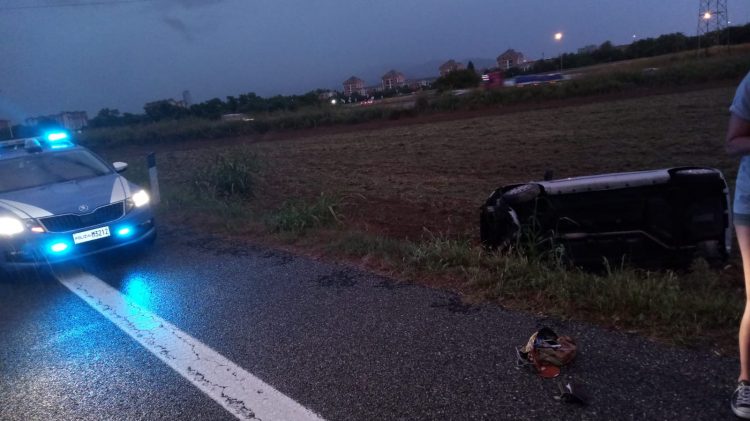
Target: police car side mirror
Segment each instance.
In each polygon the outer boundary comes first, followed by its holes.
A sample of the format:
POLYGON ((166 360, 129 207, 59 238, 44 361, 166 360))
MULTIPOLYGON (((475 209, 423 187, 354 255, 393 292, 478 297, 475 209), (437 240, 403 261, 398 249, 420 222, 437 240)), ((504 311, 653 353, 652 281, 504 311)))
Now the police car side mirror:
POLYGON ((124 162, 115 162, 114 161, 113 166, 116 172, 120 173, 125 171, 128 167, 128 164, 124 162))

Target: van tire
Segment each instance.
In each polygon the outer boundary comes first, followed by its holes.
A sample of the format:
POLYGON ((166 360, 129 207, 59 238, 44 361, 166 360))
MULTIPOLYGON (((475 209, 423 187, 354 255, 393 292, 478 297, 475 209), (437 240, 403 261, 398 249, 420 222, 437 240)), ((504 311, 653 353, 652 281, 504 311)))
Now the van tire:
POLYGON ((677 170, 672 173, 672 178, 676 181, 687 181, 710 180, 716 180, 721 178, 720 174, 715 170, 704 168, 687 168, 683 169, 677 170))
POLYGON ((512 188, 504 193, 503 192, 502 198, 507 204, 512 205, 529 202, 537 198, 541 193, 541 188, 538 184, 528 183, 512 188))

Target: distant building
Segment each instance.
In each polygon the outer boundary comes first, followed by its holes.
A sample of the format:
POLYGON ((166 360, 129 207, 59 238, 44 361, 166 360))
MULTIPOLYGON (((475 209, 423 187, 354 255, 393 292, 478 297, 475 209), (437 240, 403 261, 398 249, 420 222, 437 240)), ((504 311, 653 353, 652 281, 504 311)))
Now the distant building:
POLYGON ((381 77, 383 90, 392 90, 405 85, 406 80, 405 76, 401 73, 395 70, 391 70, 381 77))
POLYGON ((186 107, 190 107, 192 104, 192 98, 191 94, 189 90, 184 90, 182 94, 184 106, 186 107))
POLYGON ((74 111, 72 112, 62 112, 58 114, 45 116, 27 118, 24 123, 28 126, 36 126, 44 122, 53 121, 68 130, 76 131, 88 126, 88 119, 86 111, 74 111))
POLYGON ((343 82, 344 92, 344 96, 350 96, 354 94, 358 94, 364 96, 367 94, 365 88, 365 82, 361 79, 353 76, 343 82))
POLYGON ((364 88, 366 95, 366 96, 370 97, 374 96, 378 93, 382 92, 383 90, 382 86, 383 85, 380 84, 376 85, 368 86, 364 88))
POLYGON ((462 63, 454 61, 455 60, 451 59, 439 66, 439 72, 441 77, 446 75, 451 72, 458 70, 462 70, 466 68, 462 63))
POLYGON ((436 79, 437 78, 424 78, 420 79, 415 79, 406 81, 406 84, 410 89, 415 90, 425 89, 429 88, 436 79))
POLYGON ((334 91, 329 91, 331 90, 327 91, 322 91, 318 93, 318 98, 320 101, 324 101, 329 100, 337 96, 337 93, 334 91))
POLYGON ((513 68, 519 68, 524 71, 530 67, 530 63, 524 56, 521 52, 516 51, 513 49, 508 49, 500 55, 496 59, 498 66, 501 70, 507 70, 513 68))

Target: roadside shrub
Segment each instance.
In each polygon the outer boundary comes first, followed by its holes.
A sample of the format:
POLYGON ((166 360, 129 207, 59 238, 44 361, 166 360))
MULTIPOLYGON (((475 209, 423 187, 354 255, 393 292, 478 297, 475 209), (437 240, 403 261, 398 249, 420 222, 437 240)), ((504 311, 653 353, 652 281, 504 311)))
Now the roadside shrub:
POLYGON ((443 111, 450 111, 457 110, 461 102, 459 98, 451 93, 443 93, 436 98, 432 105, 434 110, 443 111))
POLYGON ((193 178, 192 183, 197 192, 208 195, 214 199, 227 200, 238 198, 252 198, 254 194, 255 177, 259 169, 257 156, 249 152, 239 152, 241 153, 217 155, 214 160, 197 169, 193 178))
POLYGON ((484 253, 482 249, 473 247, 467 239, 461 240, 450 239, 444 236, 438 236, 430 235, 430 238, 417 243, 410 244, 405 262, 421 269, 433 272, 454 271, 462 271, 469 267, 477 266, 484 253))
POLYGON ((340 221, 340 217, 336 212, 337 207, 340 205, 340 201, 322 193, 314 202, 308 202, 301 200, 293 200, 285 202, 278 211, 268 218, 267 224, 272 231, 278 233, 283 232, 298 235, 303 235, 308 229, 332 226, 340 221))
POLYGON ((430 103, 428 98, 427 95, 423 93, 419 93, 416 97, 414 107, 415 110, 420 113, 428 110, 430 106, 430 103))

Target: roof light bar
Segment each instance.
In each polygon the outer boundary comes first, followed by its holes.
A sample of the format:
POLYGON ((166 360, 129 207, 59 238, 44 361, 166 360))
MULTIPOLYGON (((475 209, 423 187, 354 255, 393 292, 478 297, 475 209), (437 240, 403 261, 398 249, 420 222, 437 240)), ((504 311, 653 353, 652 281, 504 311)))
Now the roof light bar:
POLYGON ((52 142, 68 139, 69 137, 68 133, 67 133, 63 131, 56 131, 54 132, 50 132, 46 133, 45 137, 47 141, 52 142))

